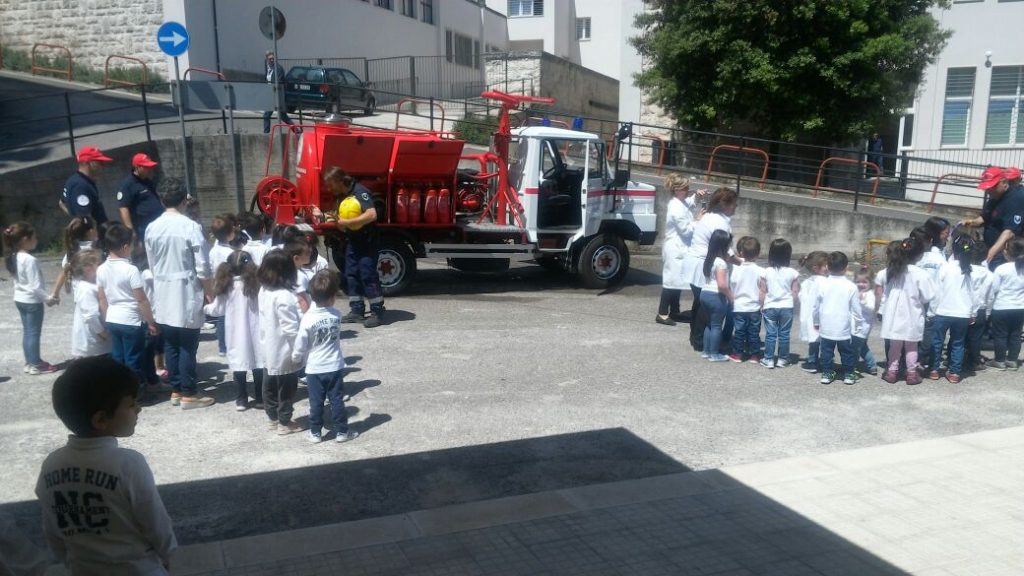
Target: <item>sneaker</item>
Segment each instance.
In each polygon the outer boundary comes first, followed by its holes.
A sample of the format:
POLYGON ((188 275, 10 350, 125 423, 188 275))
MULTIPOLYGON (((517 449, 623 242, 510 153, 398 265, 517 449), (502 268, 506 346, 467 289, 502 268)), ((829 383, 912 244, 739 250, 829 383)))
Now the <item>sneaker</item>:
POLYGON ((774 369, 775 367, 774 361, 766 358, 764 358, 759 361, 760 365, 765 368, 770 369, 774 369))
POLYGON ((1021 363, 1012 361, 1007 361, 1006 364, 1006 369, 1009 371, 1018 371, 1021 363))
POLYGON ((939 380, 940 378, 940 374, 938 370, 931 370, 928 375, 929 380, 939 380))
POLYGON ((668 326, 674 326, 678 323, 669 316, 664 316, 660 315, 656 315, 656 323, 668 326))
POLYGON ((806 363, 806 362, 801 365, 801 369, 809 373, 815 374, 819 372, 818 366, 816 364, 806 363))
POLYGON ((918 370, 914 369, 907 370, 906 379, 906 385, 917 385, 923 383, 923 378, 918 370))
POLYGON ((30 372, 31 366, 32 365, 26 364, 23 367, 23 372, 27 374, 28 373, 30 372))
POLYGON ((359 436, 358 432, 351 430, 344 433, 340 433, 336 434, 335 439, 335 443, 344 443, 355 439, 359 436))
POLYGON ((888 383, 892 384, 898 382, 898 376, 897 372, 891 371, 887 371, 882 375, 882 380, 888 383))
POLYGON ((280 436, 288 435, 302 430, 302 427, 294 421, 292 421, 285 424, 279 424, 277 428, 277 434, 280 436))
POLYGON ((314 444, 319 444, 322 440, 321 435, 316 433, 312 430, 308 430, 306 437, 307 441, 314 444))
POLYGON ((977 361, 971 366, 971 370, 975 372, 983 371, 987 369, 985 363, 981 361, 977 361))
POLYGON ((946 376, 947 381, 953 384, 961 383, 962 379, 960 375, 953 373, 947 373, 946 376))
POLYGON ((1006 363, 1001 361, 989 360, 984 364, 989 368, 1000 370, 1006 370, 1006 363))
POLYGON ((756 354, 751 356, 747 359, 747 362, 754 364, 760 364, 762 357, 756 354))
POLYGON ((824 372, 820 379, 820 384, 831 384, 835 379, 835 374, 832 372, 824 372))
POLYGON ((705 353, 702 352, 701 354, 701 358, 704 359, 708 359, 709 357, 709 355, 705 353))
POLYGON ((786 368, 790 366, 791 365, 789 361, 785 359, 778 359, 775 364, 776 368, 786 368))
POLYGON ((730 360, 729 356, 722 354, 712 354, 707 357, 709 362, 726 362, 730 360))
POLYGON ((360 323, 364 321, 364 317, 363 313, 351 312, 344 315, 341 320, 342 323, 360 323))
POLYGON ((866 370, 865 370, 861 373, 871 376, 878 376, 879 372, 877 368, 866 370))
POLYGON ((263 410, 265 407, 264 403, 258 401, 254 403, 253 408, 259 410, 263 410))
POLYGON ((246 411, 248 408, 247 402, 244 402, 238 401, 235 406, 235 410, 239 412, 244 411, 246 411))
POLYGON ((40 363, 34 366, 29 366, 28 374, 32 375, 36 375, 53 373, 57 371, 57 367, 45 361, 41 361, 40 363))
POLYGON ((197 395, 193 396, 181 396, 181 409, 186 410, 209 407, 215 403, 215 401, 212 397, 197 395))
POLYGON ((180 393, 176 392, 172 392, 170 396, 170 404, 173 406, 179 406, 181 402, 182 397, 180 393))
POLYGON ((733 362, 738 363, 742 363, 743 359, 741 355, 734 353, 728 355, 728 359, 733 362))
POLYGON ((846 385, 852 385, 856 383, 857 379, 852 375, 848 375, 844 377, 843 382, 846 385))
POLYGON ((365 328, 372 328, 379 327, 382 323, 380 315, 374 313, 370 313, 363 323, 365 328))
POLYGON ((278 426, 278 422, 275 420, 270 420, 268 424, 268 429, 273 432, 277 430, 278 426))

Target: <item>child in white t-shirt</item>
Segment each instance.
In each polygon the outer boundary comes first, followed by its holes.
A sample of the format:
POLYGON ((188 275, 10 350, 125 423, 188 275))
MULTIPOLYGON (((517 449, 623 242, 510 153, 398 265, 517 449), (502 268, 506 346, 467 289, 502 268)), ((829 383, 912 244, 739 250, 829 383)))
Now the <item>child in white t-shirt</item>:
POLYGON ((732 240, 731 233, 718 229, 711 233, 708 243, 708 252, 700 270, 704 279, 704 285, 700 297, 701 307, 705 307, 708 312, 708 321, 704 329, 702 357, 712 362, 722 362, 729 361, 729 357, 720 351, 724 321, 733 298, 729 282, 729 270, 727 261, 732 240))
POLYGON ((298 330, 300 318, 297 301, 293 291, 297 278, 295 266, 292 258, 282 250, 273 250, 268 252, 259 268, 258 277, 261 287, 258 296, 259 326, 259 352, 264 363, 263 397, 266 414, 270 420, 270 429, 280 435, 290 434, 301 430, 301 426, 292 419, 294 398, 302 365, 293 360, 292 354, 298 330))
POLYGON ((826 278, 828 267, 828 254, 821 251, 815 251, 806 255, 800 264, 807 275, 800 284, 798 297, 800 306, 799 315, 801 340, 808 343, 808 353, 802 369, 810 373, 817 373, 821 370, 819 360, 819 352, 820 346, 818 330, 814 323, 813 316, 814 304, 818 296, 819 283, 826 278))
POLYGON ((1004 252, 1007 262, 998 266, 994 271, 992 284, 993 298, 991 321, 991 329, 994 347, 994 358, 987 366, 997 369, 1018 370, 1021 345, 1021 335, 1024 324, 1024 238, 1017 237, 1008 242, 1004 252))
POLYGON ((940 376, 938 368, 947 331, 949 335, 949 360, 946 372, 946 379, 951 383, 958 383, 962 380, 967 334, 970 324, 974 322, 977 308, 971 277, 973 270, 971 261, 975 246, 974 240, 968 236, 962 236, 954 241, 952 253, 954 261, 944 263, 938 270, 935 284, 936 288, 935 299, 931 302, 930 309, 934 314, 932 342, 926 342, 931 348, 931 358, 935 359, 927 377, 932 380, 938 380, 940 376))
POLYGON ((40 344, 45 305, 52 305, 57 302, 49 296, 45 290, 45 284, 36 258, 29 253, 39 245, 34 226, 25 222, 16 222, 4 230, 5 266, 14 281, 14 293, 13 298, 21 319, 23 330, 22 346, 25 359, 24 372, 31 375, 37 375, 55 372, 58 368, 40 358, 40 344))
POLYGON ((760 284, 760 298, 762 302, 762 314, 765 326, 765 340, 764 355, 760 364, 766 368, 784 368, 789 366, 790 340, 795 302, 800 292, 799 273, 790 266, 792 255, 792 245, 784 239, 779 238, 772 241, 768 254, 768 265, 760 284))
POLYGON ((729 355, 730 361, 758 363, 761 361, 761 342, 760 338, 762 297, 760 287, 765 277, 765 270, 754 262, 760 253, 760 243, 756 238, 747 236, 738 241, 736 247, 743 260, 741 265, 733 267, 730 276, 730 288, 733 294, 733 331, 732 342, 733 352, 729 355))
POLYGON ((878 374, 877 362, 869 347, 868 342, 875 315, 876 301, 870 270, 866 267, 862 267, 855 275, 854 281, 859 291, 859 301, 861 308, 861 322, 859 326, 852 326, 853 331, 852 340, 856 361, 863 361, 863 373, 874 376, 878 374))
POLYGON ((992 290, 993 274, 985 264, 985 260, 987 256, 987 247, 981 242, 975 242, 975 249, 972 255, 971 282, 976 306, 975 315, 975 322, 968 327, 964 372, 973 372, 986 370, 985 362, 981 354, 982 342, 986 329, 993 298, 992 290))
POLYGON ((87 249, 78 251, 71 259, 68 276, 74 286, 74 308, 70 350, 72 358, 78 358, 111 354, 111 338, 102 320, 96 283, 97 270, 101 262, 102 254, 99 250, 87 249))
POLYGON ((853 347, 852 336, 862 323, 860 298, 857 286, 846 277, 848 259, 844 253, 836 251, 829 254, 829 269, 830 275, 819 283, 817 296, 814 306, 814 324, 819 333, 819 363, 822 371, 821 384, 830 384, 837 376, 833 369, 834 350, 838 349, 841 362, 843 383, 849 385, 856 383, 855 372, 856 355, 853 347))

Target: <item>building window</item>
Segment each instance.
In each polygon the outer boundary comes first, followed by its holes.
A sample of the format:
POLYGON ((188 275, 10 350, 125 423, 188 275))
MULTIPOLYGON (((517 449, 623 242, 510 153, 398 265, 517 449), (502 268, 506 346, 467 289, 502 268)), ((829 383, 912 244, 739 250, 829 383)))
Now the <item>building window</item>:
POLYGON ((518 17, 543 16, 544 10, 544 0, 508 0, 508 17, 518 17))
POLYGON ((591 36, 591 17, 576 18, 576 40, 590 40, 591 36))
POLYGON ((416 4, 417 0, 400 0, 401 12, 402 15, 415 19, 416 17, 416 4))
POLYGON ((1024 96, 1021 89, 1024 82, 1024 66, 1001 66, 992 68, 992 72, 985 140, 985 145, 1009 145, 1024 144, 1024 122, 1020 117, 1024 96))
POLYGON ((470 37, 454 32, 451 30, 445 30, 445 37, 446 60, 461 65, 475 68, 479 68, 480 56, 480 46, 479 41, 475 41, 470 37))
POLYGON ((383 8, 389 10, 393 10, 393 0, 374 0, 374 4, 378 7, 383 8))
POLYGON ((421 0, 420 4, 421 8, 421 18, 423 22, 430 24, 434 24, 433 5, 433 0, 421 0))
POLYGON ((966 146, 970 123, 970 116, 976 70, 973 66, 968 68, 948 68, 947 73, 943 118, 940 144, 944 146, 966 146))

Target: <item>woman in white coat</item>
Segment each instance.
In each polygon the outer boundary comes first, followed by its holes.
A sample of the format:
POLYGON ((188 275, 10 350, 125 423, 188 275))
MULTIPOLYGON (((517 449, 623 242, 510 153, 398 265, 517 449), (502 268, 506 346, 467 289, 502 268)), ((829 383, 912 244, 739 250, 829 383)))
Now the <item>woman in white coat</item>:
POLYGON ((259 285, 257 278, 257 269, 252 255, 248 251, 236 250, 219 267, 215 275, 214 289, 215 301, 204 308, 208 315, 223 317, 225 325, 225 337, 227 361, 237 387, 236 410, 241 411, 248 408, 247 372, 252 370, 254 385, 254 396, 257 409, 262 409, 263 360, 260 353, 258 301, 259 285))
MULTIPOLYGON (((738 207, 738 194, 733 188, 720 187, 711 195, 706 212, 695 225, 688 251, 682 262, 682 270, 683 282, 689 285, 693 298, 691 313, 690 342, 697 351, 703 348, 703 335, 706 319, 700 315, 700 297, 701 289, 709 280, 703 276, 704 261, 707 255, 709 239, 716 230, 722 230, 732 235, 731 218, 738 207)), ((730 263, 737 264, 743 263, 730 250, 730 263)), ((728 323, 724 332, 728 334, 730 329, 728 323)))
POLYGON ((683 275, 683 263, 697 222, 703 215, 703 211, 699 211, 698 200, 705 195, 705 190, 698 190, 694 198, 690 196, 690 180, 677 174, 671 174, 665 178, 664 185, 673 195, 667 206, 662 255, 663 259, 663 268, 662 289, 656 322, 665 325, 675 325, 677 320, 681 320, 679 302, 681 292, 690 286, 683 275))

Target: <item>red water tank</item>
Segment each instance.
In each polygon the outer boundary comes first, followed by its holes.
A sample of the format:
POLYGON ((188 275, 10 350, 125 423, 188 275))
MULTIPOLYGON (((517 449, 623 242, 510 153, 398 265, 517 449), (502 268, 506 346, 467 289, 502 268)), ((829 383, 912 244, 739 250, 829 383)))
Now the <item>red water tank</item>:
POLYGON ((395 222, 399 224, 406 224, 409 220, 408 212, 409 208, 409 194, 407 189, 403 187, 398 189, 396 196, 396 211, 395 222))
POLYGON ((409 197, 408 210, 408 223, 415 224, 420 223, 421 219, 421 192, 417 189, 412 189, 409 197))
POLYGON ((451 194, 449 188, 443 188, 438 192, 437 213, 437 222, 446 224, 451 222, 451 194))
POLYGON ((423 219, 425 223, 434 224, 438 223, 438 215, 437 211, 438 205, 438 192, 436 188, 431 188, 426 191, 424 206, 424 217, 423 219))

